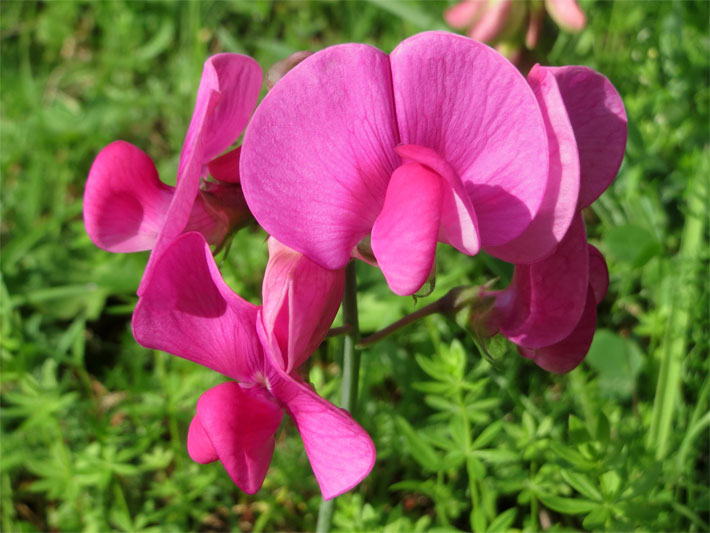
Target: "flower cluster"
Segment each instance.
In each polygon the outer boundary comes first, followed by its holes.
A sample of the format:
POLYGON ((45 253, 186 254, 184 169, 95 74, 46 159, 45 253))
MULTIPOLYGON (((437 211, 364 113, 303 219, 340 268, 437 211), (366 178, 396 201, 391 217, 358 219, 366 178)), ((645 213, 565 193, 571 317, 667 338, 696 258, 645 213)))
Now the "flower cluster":
POLYGON ((586 25, 586 16, 579 6, 577 0, 513 0, 462 0, 444 11, 444 19, 453 28, 466 31, 467 35, 473 39, 492 44, 517 64, 522 58, 523 47, 531 50, 536 47, 541 35, 546 12, 560 28, 572 32, 580 32, 586 25))
POLYGON ((95 244, 114 253, 152 249, 140 288, 132 325, 137 342, 147 347, 164 350, 210 368, 232 379, 202 394, 187 436, 190 456, 200 464, 220 460, 235 483, 249 494, 260 489, 274 450, 274 437, 285 411, 296 424, 324 498, 332 498, 358 484, 372 469, 376 452, 370 438, 351 416, 318 396, 297 371, 326 336, 342 299, 345 267, 354 257, 378 267, 393 293, 413 295, 434 275, 437 242, 447 243, 469 257, 483 251, 516 265, 512 283, 501 291, 482 289, 479 296, 490 304, 475 326, 489 336, 501 332, 541 367, 554 372, 570 371, 585 357, 594 332, 597 306, 609 285, 604 258, 587 240, 581 212, 611 184, 622 160, 626 138, 626 119, 622 102, 607 78, 585 67, 535 67, 525 78, 496 51, 468 38, 442 32, 426 32, 405 40, 389 55, 368 45, 346 44, 299 56, 281 72, 249 122, 262 82, 261 70, 250 57, 222 53, 206 61, 193 115, 182 150, 175 189, 163 184, 147 154, 120 140, 102 149, 91 168, 85 194, 85 224, 95 244), (261 307, 244 301, 225 284, 212 255, 228 235, 253 218, 269 233, 269 259, 263 281, 261 307), (231 148, 246 127, 243 146, 231 148))

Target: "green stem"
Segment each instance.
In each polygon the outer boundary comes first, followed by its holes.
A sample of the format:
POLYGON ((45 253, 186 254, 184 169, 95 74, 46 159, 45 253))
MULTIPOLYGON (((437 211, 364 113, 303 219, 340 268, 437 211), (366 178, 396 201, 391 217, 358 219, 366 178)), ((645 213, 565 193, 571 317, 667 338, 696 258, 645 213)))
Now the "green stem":
POLYGON ((694 180, 689 184, 686 194, 688 210, 681 240, 680 250, 671 265, 677 270, 676 280, 671 297, 671 312, 669 316, 667 329, 661 345, 662 358, 647 443, 648 447, 656 450, 656 459, 662 459, 667 452, 672 433, 673 417, 681 386, 682 368, 686 353, 688 329, 691 323, 692 308, 696 301, 693 296, 698 282, 698 273, 700 266, 700 253, 703 248, 704 214, 708 191, 704 190, 702 181, 694 180))
MULTIPOLYGON (((357 289, 355 263, 351 261, 346 267, 345 276, 345 287, 342 305, 343 311, 343 328, 347 328, 345 332, 343 350, 343 377, 341 389, 341 407, 352 413, 356 407, 359 376, 360 354, 356 348, 359 338, 359 331, 357 301, 357 289)), ((316 529, 316 533, 325 533, 329 531, 333 512, 334 498, 327 501, 323 500, 320 505, 316 529)))
POLYGON ((420 319, 435 313, 447 313, 456 311, 467 305, 474 303, 477 299, 481 298, 480 288, 476 287, 457 287, 452 289, 444 296, 428 305, 423 307, 400 319, 386 327, 372 334, 361 339, 356 347, 360 348, 365 347, 375 343, 402 328, 420 319))
POLYGON ((343 381, 341 391, 341 407, 353 413, 356 407, 359 376, 360 352, 356 349, 359 339, 359 330, 355 263, 351 261, 346 268, 345 290, 343 300, 343 323, 352 329, 345 334, 343 352, 343 381))

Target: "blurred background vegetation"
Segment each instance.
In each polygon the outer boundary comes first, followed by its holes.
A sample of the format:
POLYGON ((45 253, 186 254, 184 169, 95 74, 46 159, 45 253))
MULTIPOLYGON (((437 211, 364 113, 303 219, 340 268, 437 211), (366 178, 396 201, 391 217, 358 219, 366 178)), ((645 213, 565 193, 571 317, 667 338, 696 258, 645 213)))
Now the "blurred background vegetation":
MULTIPOLYGON (((344 1, 340 2, 193 1, 175 2, 5 2, 0 3, 0 167, 2 174, 0 325, 2 338, 0 503, 2 531, 202 530, 313 530, 321 498, 294 425, 285 421, 267 480, 258 495, 245 496, 231 482, 220 464, 196 465, 186 454, 185 437, 198 395, 223 379, 213 372, 171 356, 139 347, 130 335, 130 318, 146 254, 114 255, 95 248, 85 234, 81 217, 83 185, 93 158, 110 140, 123 139, 139 145, 155 159, 162 178, 172 182, 205 57, 224 50, 254 56, 264 69, 293 52, 349 41, 367 42, 389 51, 405 37, 424 30, 445 28, 441 14, 447 2, 344 1)), ((337 500, 332 528, 345 531, 504 530, 709 530, 709 504, 708 319, 709 36, 709 2, 618 2, 581 0, 589 25, 577 35, 562 33, 548 21, 536 58, 546 65, 584 64, 607 75, 623 97, 629 118, 628 152, 616 183, 585 213, 590 240, 606 254, 611 274, 611 288, 600 309, 597 334, 589 356, 579 368, 564 376, 549 375, 505 345, 495 346, 500 363, 494 366, 481 357, 469 335, 454 322, 435 315, 363 351, 358 418, 377 444, 378 460, 372 474, 357 488, 337 500)), ((223 268, 233 289, 258 304, 265 257, 264 234, 254 229, 239 233, 223 268)), ((390 295, 378 271, 359 263, 361 326, 367 334, 414 308, 413 301, 390 295)), ((471 259, 439 250, 437 289, 429 300, 464 282, 481 283, 499 275, 503 286, 511 269, 484 255, 471 259)), ((309 363, 309 378, 322 395, 338 401, 340 339, 329 339, 309 363)))

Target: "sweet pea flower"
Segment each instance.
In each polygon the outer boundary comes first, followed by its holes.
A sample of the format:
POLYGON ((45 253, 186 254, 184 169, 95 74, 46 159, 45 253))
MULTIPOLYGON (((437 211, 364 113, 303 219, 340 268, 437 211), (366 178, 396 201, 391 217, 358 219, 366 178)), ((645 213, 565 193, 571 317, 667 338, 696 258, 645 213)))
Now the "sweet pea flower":
POLYGON ((344 272, 323 269, 309 259, 270 238, 269 259, 263 283, 263 306, 256 306, 240 298, 222 280, 208 245, 200 234, 191 232, 178 237, 160 256, 148 278, 133 317, 134 337, 143 346, 166 351, 208 367, 234 380, 214 387, 200 397, 188 434, 188 452, 196 462, 205 463, 220 460, 234 483, 247 493, 255 493, 262 486, 274 449, 274 438, 285 410, 293 419, 302 437, 308 457, 324 498, 330 499, 354 487, 370 472, 375 460, 375 450, 371 439, 346 411, 336 407, 317 395, 295 372, 325 337, 338 309, 344 286, 344 272))
POLYGON ((262 80, 261 68, 253 59, 244 55, 224 53, 212 56, 205 63, 193 113, 180 156, 176 187, 171 187, 160 181, 154 163, 145 152, 125 141, 115 141, 104 148, 97 156, 90 170, 84 196, 84 219, 87 232, 96 246, 112 252, 131 252, 162 248, 183 232, 197 230, 211 243, 219 244, 228 232, 250 217, 241 189, 238 170, 239 148, 218 156, 236 141, 243 130, 256 103, 262 80), (205 183, 200 191, 200 180, 209 174, 218 181, 205 183))
POLYGON ((569 32, 579 32, 586 26, 586 17, 576 0, 545 0, 544 4, 538 0, 464 0, 444 10, 444 19, 452 28, 465 30, 467 35, 476 40, 499 44, 508 43, 515 48, 524 40, 526 48, 531 49, 537 45, 546 11, 559 27, 569 32), (524 29, 524 38, 521 34, 524 29))
POLYGON ((520 354, 531 359, 543 369, 557 373, 567 372, 575 368, 585 358, 593 339, 596 322, 596 306, 605 296, 609 281, 607 267, 603 256, 594 246, 587 244, 583 221, 580 213, 556 252, 548 258, 532 265, 516 265, 512 282, 504 291, 489 294, 496 298, 491 317, 488 322, 489 334, 498 331, 517 345, 520 354))
MULTIPOLYGON (((426 32, 404 40, 390 55, 361 43, 329 47, 306 58, 278 82, 257 109, 245 135, 240 167, 245 198, 256 219, 271 235, 329 269, 343 268, 360 243, 370 239, 372 252, 391 289, 399 295, 413 294, 423 285, 432 270, 437 241, 448 243, 467 255, 475 255, 481 247, 494 255, 507 246, 506 259, 518 259, 514 242, 535 219, 543 204, 556 204, 559 196, 565 194, 552 214, 561 230, 545 240, 546 249, 534 250, 536 257, 551 253, 571 221, 577 201, 574 171, 576 161, 550 161, 551 145, 575 141, 570 133, 559 139, 555 130, 547 128, 542 108, 531 86, 505 58, 481 43, 446 32, 426 32), (559 165, 571 167, 568 187, 560 187, 559 165)), ((522 249, 521 258, 529 261, 530 252, 522 249)), ((540 232, 551 232, 555 222, 540 232)))
MULTIPOLYGON (((491 325, 518 346, 521 354, 532 359, 541 367, 554 372, 566 372, 577 366, 587 353, 593 337, 596 318, 596 306, 605 295, 608 284, 608 274, 603 256, 597 249, 587 243, 581 210, 591 204, 613 182, 623 158, 627 132, 625 111, 620 97, 606 78, 586 67, 567 67, 555 68, 535 67, 528 78, 545 75, 551 87, 556 87, 560 98, 545 97, 549 117, 553 123, 564 116, 572 127, 578 151, 581 178, 579 196, 573 221, 552 254, 541 260, 527 264, 516 264, 513 280, 507 289, 493 294, 496 298, 491 325)), ((544 206, 528 231, 550 218, 544 206)))

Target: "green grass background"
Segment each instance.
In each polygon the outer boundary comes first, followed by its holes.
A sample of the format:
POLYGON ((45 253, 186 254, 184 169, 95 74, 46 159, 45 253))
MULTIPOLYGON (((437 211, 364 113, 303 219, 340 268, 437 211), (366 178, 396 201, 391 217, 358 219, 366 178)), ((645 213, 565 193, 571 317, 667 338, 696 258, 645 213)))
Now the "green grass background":
MULTIPOLYGON (((407 36, 423 30, 444 28, 441 2, 350 1, 344 2, 69 2, 4 1, 0 5, 0 164, 2 187, 0 319, 1 375, 0 507, 2 531, 207 530, 313 530, 321 498, 294 425, 284 422, 264 488, 254 496, 245 496, 231 482, 219 463, 198 466, 187 457, 184 438, 199 394, 222 379, 214 373, 172 356, 139 348, 130 334, 130 317, 146 254, 115 255, 96 249, 85 234, 81 217, 83 188, 90 164, 101 147, 118 138, 133 142, 152 155, 164 180, 172 182, 204 59, 214 52, 229 51, 253 55, 264 69, 294 51, 350 41, 367 42, 388 51, 407 36)), ((544 373, 504 343, 495 343, 496 366, 482 358, 470 336, 452 320, 433 316, 363 351, 358 418, 373 437, 378 451, 377 466, 361 486, 337 500, 332 528, 345 531, 504 530, 709 530, 708 310, 709 43, 708 2, 581 1, 590 23, 580 35, 560 34, 549 21, 537 56, 545 65, 584 64, 603 72, 621 92, 629 118, 628 150, 617 181, 585 214, 590 240, 606 254, 611 274, 610 292, 600 307, 597 335, 587 360, 565 377, 544 373)), ((254 229, 239 233, 223 268, 226 279, 235 290, 257 304, 266 256, 263 233, 254 229)), ((361 328, 369 333, 416 307, 412 301, 390 295, 379 273, 363 263, 358 266, 361 328)), ((456 285, 510 277, 508 266, 487 257, 465 258, 443 248, 439 251, 437 288, 431 300, 456 285)), ((309 377, 322 395, 338 401, 340 339, 331 339, 309 360, 309 377)))

